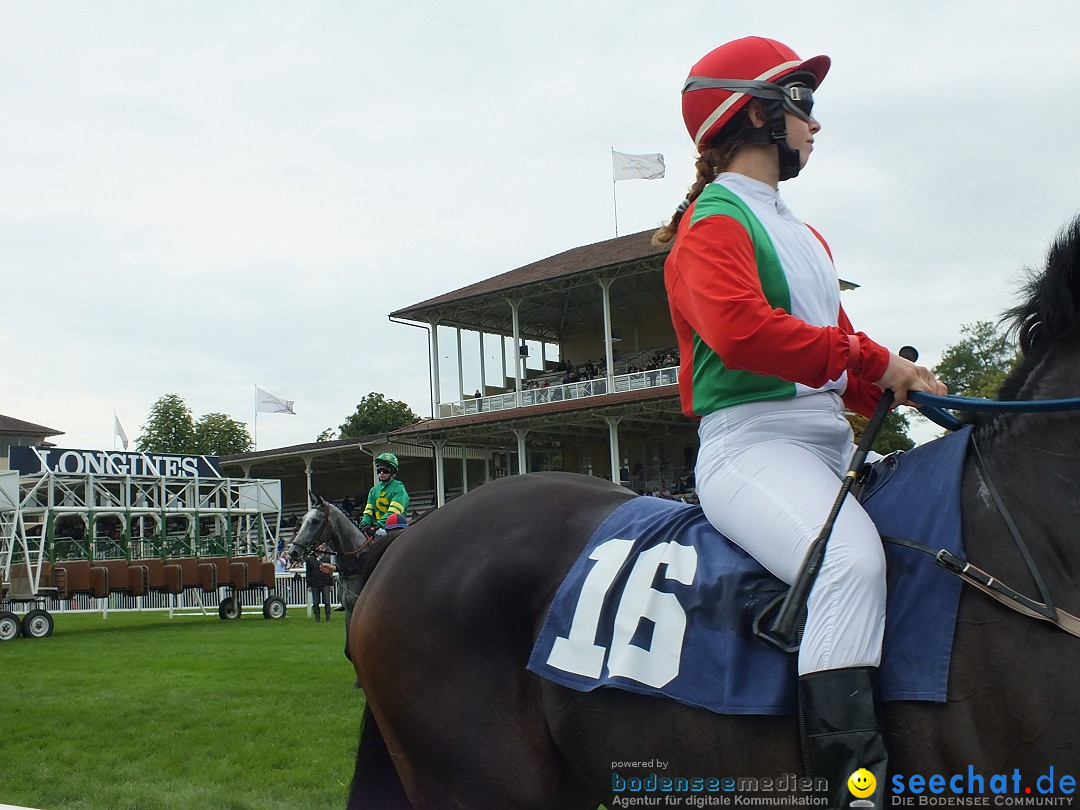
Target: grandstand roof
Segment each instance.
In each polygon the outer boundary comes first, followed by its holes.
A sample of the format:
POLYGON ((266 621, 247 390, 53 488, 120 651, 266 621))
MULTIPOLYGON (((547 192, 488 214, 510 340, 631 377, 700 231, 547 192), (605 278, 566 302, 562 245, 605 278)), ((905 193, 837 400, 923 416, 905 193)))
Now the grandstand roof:
POLYGON ((397 444, 393 434, 380 433, 361 437, 309 443, 222 456, 218 459, 221 470, 234 474, 240 473, 247 475, 247 470, 252 470, 252 477, 282 477, 295 474, 297 465, 308 465, 314 473, 352 468, 371 470, 375 453, 390 451, 404 458, 432 458, 431 448, 405 444, 397 444))
POLYGON ((650 241, 654 231, 650 230, 575 248, 560 253, 391 313, 393 317, 414 318, 418 311, 450 303, 458 303, 474 298, 526 288, 541 282, 611 267, 653 256, 666 256, 670 246, 655 246, 650 241))
POLYGON ((63 435, 63 431, 58 430, 0 414, 0 435, 13 436, 42 436, 40 437, 63 435))
MULTIPOLYGON (((567 313, 576 313, 576 324, 581 325, 581 313, 591 308, 598 312, 602 294, 598 281, 619 280, 611 293, 618 296, 621 307, 645 313, 668 310, 662 270, 670 245, 653 245, 651 240, 653 229, 571 249, 427 300, 393 311, 389 317, 422 322, 436 321, 445 326, 508 334, 512 332, 512 314, 506 299, 520 294, 520 333, 523 338, 558 339, 567 331, 567 313)), ((859 285, 840 279, 841 290, 855 289, 859 285)))
POLYGON ((662 273, 663 263, 670 246, 653 246, 649 230, 571 249, 459 289, 392 312, 390 317, 418 321, 438 320, 441 324, 496 333, 510 331, 511 313, 505 299, 516 292, 528 297, 521 311, 522 336, 538 338, 557 338, 563 331, 567 311, 598 303, 601 295, 597 280, 620 278, 618 295, 625 301, 638 295, 649 308, 660 304, 666 309, 662 273))

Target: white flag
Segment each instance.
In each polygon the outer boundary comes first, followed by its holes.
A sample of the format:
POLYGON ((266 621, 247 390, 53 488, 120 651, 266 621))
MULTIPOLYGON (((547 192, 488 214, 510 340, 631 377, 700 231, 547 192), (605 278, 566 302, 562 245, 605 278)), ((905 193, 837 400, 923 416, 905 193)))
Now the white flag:
POLYGON ((257 399, 256 412, 285 413, 296 415, 294 408, 294 401, 284 400, 256 387, 257 399))
POLYGON ((127 450, 129 445, 129 440, 118 418, 114 411, 114 435, 120 438, 124 450, 127 450))
POLYGON ((612 150, 613 166, 613 177, 614 181, 632 179, 658 179, 665 177, 665 166, 663 154, 626 154, 612 150))

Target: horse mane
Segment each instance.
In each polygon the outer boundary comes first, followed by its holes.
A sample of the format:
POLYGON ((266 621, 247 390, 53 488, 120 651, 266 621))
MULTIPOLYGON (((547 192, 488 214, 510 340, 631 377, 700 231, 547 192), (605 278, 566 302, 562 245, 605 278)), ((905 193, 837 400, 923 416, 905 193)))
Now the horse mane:
POLYGON ((999 398, 1005 400, 1015 400, 1028 376, 1052 345, 1075 332, 1080 324, 1080 221, 1080 217, 1076 217, 1059 231, 1048 249, 1044 267, 1040 270, 1028 267, 1023 269, 1024 278, 1021 283, 1022 303, 1005 311, 1001 321, 1008 325, 1008 332, 1017 336, 1023 359, 1001 386, 999 398))

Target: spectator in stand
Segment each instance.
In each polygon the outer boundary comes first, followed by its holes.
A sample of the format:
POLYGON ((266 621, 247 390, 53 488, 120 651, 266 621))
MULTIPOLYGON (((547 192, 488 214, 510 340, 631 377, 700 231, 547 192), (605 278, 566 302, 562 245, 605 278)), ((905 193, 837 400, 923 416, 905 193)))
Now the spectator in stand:
POLYGON ((347 496, 342 499, 340 507, 342 512, 347 516, 352 518, 355 507, 353 501, 347 496))
POLYGON ((320 547, 305 558, 305 571, 307 585, 311 595, 311 603, 316 624, 320 621, 319 612, 320 602, 324 605, 326 622, 330 621, 332 608, 331 601, 331 592, 333 585, 333 576, 323 567, 331 561, 324 547, 320 547))
POLYGON ((275 566, 276 573, 288 573, 290 563, 291 562, 287 551, 282 550, 276 559, 275 566))

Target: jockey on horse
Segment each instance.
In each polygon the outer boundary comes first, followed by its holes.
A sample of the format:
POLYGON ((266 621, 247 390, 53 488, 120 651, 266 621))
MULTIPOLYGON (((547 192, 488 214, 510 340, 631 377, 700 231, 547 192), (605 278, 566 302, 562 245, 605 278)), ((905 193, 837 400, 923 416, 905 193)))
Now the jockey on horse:
MULTIPOLYGON (((395 454, 387 452, 375 457, 375 468, 376 482, 369 492, 366 505, 359 526, 371 539, 377 534, 385 534, 387 528, 399 528, 405 525, 405 511, 409 502, 409 495, 404 485, 397 477, 399 462, 395 454)), ((339 555, 333 564, 323 564, 322 569, 328 572, 338 572, 342 590, 342 601, 346 614, 345 656, 351 658, 349 651, 349 628, 354 607, 362 585, 361 576, 361 566, 358 556, 339 555)))
MULTIPOLYGON (((695 472, 700 503, 709 521, 786 583, 795 580, 806 552, 825 522, 854 448, 845 407, 869 416, 885 388, 894 391, 896 403, 908 403, 908 391, 946 392, 930 371, 884 348, 853 328, 840 303, 838 277, 827 245, 819 234, 795 216, 778 194, 778 182, 797 176, 809 159, 820 125, 812 113, 813 98, 831 63, 825 55, 803 61, 783 43, 749 36, 714 49, 692 68, 682 94, 683 119, 698 150, 697 179, 672 219, 653 239, 675 242, 665 265, 665 281, 683 363, 679 381, 684 413, 699 421, 700 448, 695 472)), ((884 555, 876 527, 858 503, 849 496, 835 523, 824 562, 808 600, 808 612, 798 660, 801 724, 813 776, 828 777, 833 807, 846 806, 852 773, 866 768, 882 786, 888 760, 875 712, 873 680, 881 656, 886 590, 884 555)))

